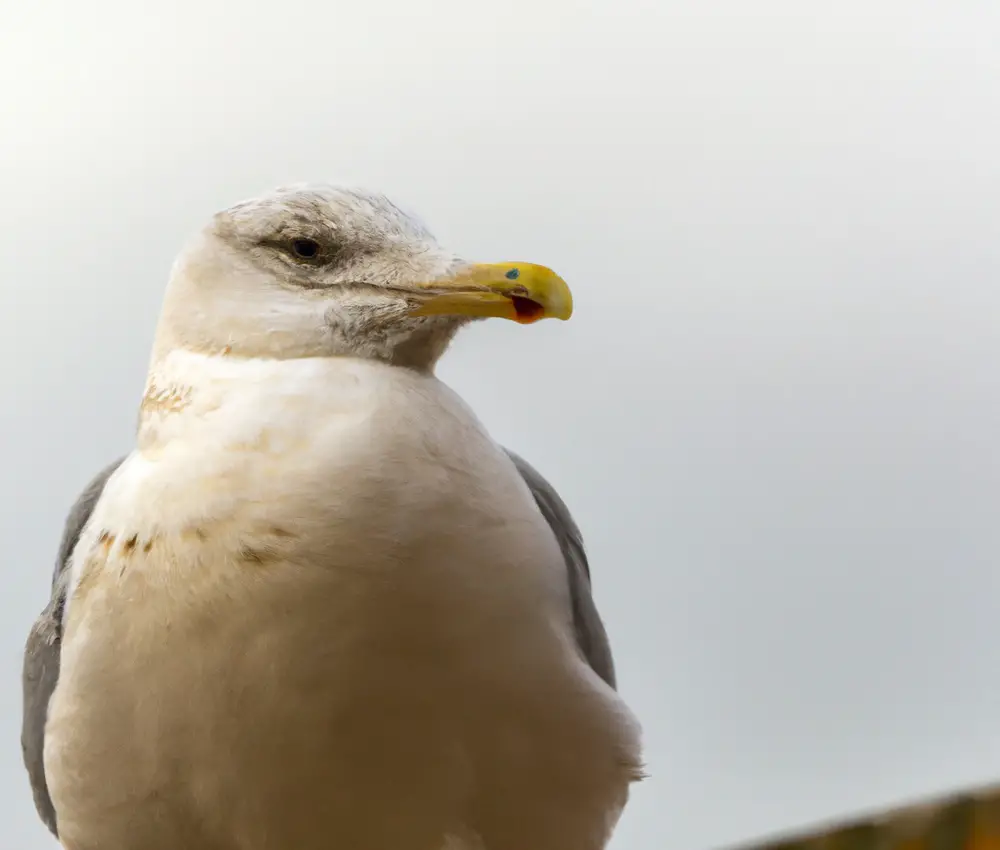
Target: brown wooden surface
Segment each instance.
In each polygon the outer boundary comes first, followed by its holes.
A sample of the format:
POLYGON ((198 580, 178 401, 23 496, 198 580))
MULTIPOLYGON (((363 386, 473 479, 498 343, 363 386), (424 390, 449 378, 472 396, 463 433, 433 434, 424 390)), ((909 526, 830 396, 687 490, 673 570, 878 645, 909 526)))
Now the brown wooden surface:
POLYGON ((878 812, 824 824, 779 838, 761 840, 726 850, 1000 850, 1000 785, 936 797, 878 812))

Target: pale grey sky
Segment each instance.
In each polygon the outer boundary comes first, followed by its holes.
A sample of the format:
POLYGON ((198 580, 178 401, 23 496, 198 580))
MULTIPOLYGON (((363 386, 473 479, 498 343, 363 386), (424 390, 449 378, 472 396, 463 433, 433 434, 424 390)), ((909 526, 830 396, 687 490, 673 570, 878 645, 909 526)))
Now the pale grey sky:
POLYGON ((43 605, 63 513, 98 467, 128 448, 164 279, 180 242, 218 208, 287 180, 342 180, 385 191, 422 213, 442 238, 473 259, 529 258, 560 270, 577 295, 575 320, 526 328, 494 322, 466 332, 441 370, 503 442, 523 453, 559 487, 583 527, 625 694, 644 724, 651 778, 637 789, 613 843, 616 850, 700 850, 963 783, 1000 778, 1000 569, 1000 453, 1000 5, 979 0, 588 0, 280 2, 138 4, 39 0, 5 7, 0 35, 1 311, 4 590, 0 608, 0 847, 24 850, 54 847, 35 816, 19 756, 20 652, 29 623, 43 605))

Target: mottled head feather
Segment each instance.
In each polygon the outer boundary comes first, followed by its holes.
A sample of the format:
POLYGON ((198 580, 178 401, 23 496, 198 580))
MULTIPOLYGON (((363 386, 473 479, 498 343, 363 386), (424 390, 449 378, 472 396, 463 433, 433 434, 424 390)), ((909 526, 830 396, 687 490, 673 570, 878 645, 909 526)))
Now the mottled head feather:
POLYGON ((420 293, 417 285, 452 271, 462 261, 439 244, 422 221, 378 193, 329 185, 299 184, 282 187, 219 212, 185 248, 174 265, 154 349, 154 362, 176 347, 246 357, 360 356, 430 370, 464 319, 457 317, 414 317, 409 315, 420 293))

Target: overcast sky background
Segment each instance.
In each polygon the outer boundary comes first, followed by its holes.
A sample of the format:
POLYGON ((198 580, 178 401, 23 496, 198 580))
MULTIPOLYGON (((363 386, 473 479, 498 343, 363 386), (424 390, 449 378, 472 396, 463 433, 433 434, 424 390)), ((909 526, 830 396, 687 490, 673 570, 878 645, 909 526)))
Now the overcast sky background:
POLYGON ((502 441, 528 456, 561 490, 587 535, 597 597, 615 648, 623 693, 645 725, 650 779, 637 789, 612 845, 617 850, 701 850, 968 783, 1000 779, 1000 499, 1000 4, 983 0, 575 0, 166 3, 67 2, 5 3, 0 39, 0 250, 3 296, 0 324, 3 580, 0 625, 0 847, 33 850, 55 846, 37 820, 19 757, 20 655, 28 625, 44 604, 63 514, 92 473, 129 446, 166 273, 181 242, 217 209, 288 180, 334 180, 382 190, 421 213, 441 237, 471 259, 529 259, 555 267, 574 287, 578 312, 571 323, 487 323, 465 333, 440 369, 502 441))

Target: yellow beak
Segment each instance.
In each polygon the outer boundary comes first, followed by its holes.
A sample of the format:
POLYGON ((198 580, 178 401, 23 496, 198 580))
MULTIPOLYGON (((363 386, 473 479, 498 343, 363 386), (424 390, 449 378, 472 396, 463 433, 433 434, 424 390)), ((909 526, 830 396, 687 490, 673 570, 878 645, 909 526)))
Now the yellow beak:
POLYGON ((547 267, 529 263, 469 264, 450 276, 431 281, 419 287, 427 295, 411 313, 415 316, 446 315, 461 315, 475 317, 500 317, 527 324, 546 318, 569 319, 573 311, 572 295, 564 280, 547 267))

